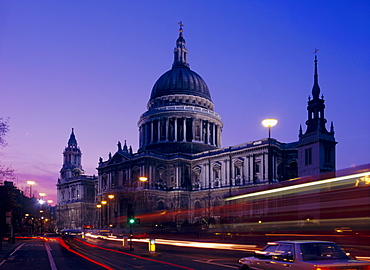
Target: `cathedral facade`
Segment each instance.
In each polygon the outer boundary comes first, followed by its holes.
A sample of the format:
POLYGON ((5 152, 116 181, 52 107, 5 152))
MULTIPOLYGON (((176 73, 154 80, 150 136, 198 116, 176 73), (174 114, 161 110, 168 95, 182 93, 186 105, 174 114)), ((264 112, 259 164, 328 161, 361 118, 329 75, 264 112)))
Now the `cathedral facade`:
POLYGON ((183 30, 181 25, 174 53, 174 60, 171 69, 163 74, 154 85, 147 106, 147 111, 141 115, 138 122, 139 134, 139 149, 135 154, 125 141, 123 147, 119 141, 117 151, 106 160, 100 158, 98 166, 98 180, 96 202, 107 200, 110 205, 102 219, 101 225, 113 227, 124 224, 128 207, 133 207, 137 215, 162 210, 176 211, 182 209, 192 210, 185 216, 173 216, 172 221, 179 227, 183 222, 194 224, 206 216, 214 218, 220 216, 217 206, 225 205, 224 198, 241 191, 247 192, 248 188, 324 172, 335 170, 335 141, 333 124, 328 132, 325 126, 327 121, 324 117, 324 98, 320 96, 320 89, 318 84, 317 57, 314 63, 314 84, 307 108, 308 112, 307 128, 304 133, 301 126, 298 141, 289 143, 280 142, 272 138, 261 139, 227 147, 222 147, 222 137, 223 123, 220 115, 215 111, 210 92, 207 85, 200 75, 190 69, 187 59, 188 53, 183 35, 183 30), (109 194, 114 199, 108 201, 109 194))

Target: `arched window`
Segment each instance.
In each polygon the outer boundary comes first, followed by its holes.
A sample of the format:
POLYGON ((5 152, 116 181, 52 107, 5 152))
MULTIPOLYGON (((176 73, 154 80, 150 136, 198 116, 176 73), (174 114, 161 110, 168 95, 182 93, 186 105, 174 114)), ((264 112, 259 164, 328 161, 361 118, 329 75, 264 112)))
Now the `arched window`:
POLYGON ((158 203, 157 210, 164 210, 165 209, 165 205, 163 201, 159 201, 158 203))
POLYGON ((196 201, 194 207, 196 209, 201 209, 202 207, 201 208, 201 203, 198 201, 196 201))
POLYGON ((289 179, 297 178, 298 176, 298 166, 297 161, 294 160, 289 163, 288 174, 289 179))

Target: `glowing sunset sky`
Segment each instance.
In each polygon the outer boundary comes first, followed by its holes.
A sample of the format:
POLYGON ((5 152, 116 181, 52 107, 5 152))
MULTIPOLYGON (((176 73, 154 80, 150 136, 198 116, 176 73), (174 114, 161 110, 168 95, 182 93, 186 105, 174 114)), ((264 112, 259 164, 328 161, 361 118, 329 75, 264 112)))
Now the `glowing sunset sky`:
POLYGON ((138 132, 137 121, 146 108, 154 82, 165 72, 171 68, 179 20, 184 24, 184 35, 189 53, 190 68, 202 76, 208 85, 216 111, 224 119, 223 147, 234 145, 267 137, 267 130, 260 123, 265 118, 275 118, 280 121, 272 130, 272 137, 282 142, 298 141, 299 125, 305 131, 307 115, 306 105, 313 85, 314 49, 318 48, 319 85, 326 101, 325 119, 334 124, 337 147, 337 169, 369 163, 370 135, 369 119, 370 81, 370 0, 344 1, 262 1, 258 0, 210 1, 149 1, 72 0, 54 1, 0 0, 0 90, 1 96, 0 117, 10 117, 10 132, 6 138, 10 146, 2 149, 1 164, 12 166, 17 172, 17 186, 26 187, 26 180, 36 180, 35 191, 47 193, 46 199, 56 200, 56 184, 62 164, 62 154, 73 128, 82 153, 83 168, 87 174, 95 174, 99 158, 107 159, 108 153, 116 151, 118 141, 125 142, 136 151, 138 147, 138 132))

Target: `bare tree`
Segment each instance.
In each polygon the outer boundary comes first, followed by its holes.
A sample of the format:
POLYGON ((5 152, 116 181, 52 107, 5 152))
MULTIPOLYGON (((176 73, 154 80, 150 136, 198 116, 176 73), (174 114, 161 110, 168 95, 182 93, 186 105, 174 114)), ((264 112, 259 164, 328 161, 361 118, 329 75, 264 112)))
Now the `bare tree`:
MULTIPOLYGON (((9 119, 3 119, 1 116, 0 118, 0 149, 1 149, 7 146, 7 143, 4 137, 6 136, 10 129, 9 128, 9 119)), ((4 181, 5 180, 13 180, 14 178, 14 169, 13 169, 9 166, 10 167, 4 166, 4 165, 0 163, 0 183, 4 181)))

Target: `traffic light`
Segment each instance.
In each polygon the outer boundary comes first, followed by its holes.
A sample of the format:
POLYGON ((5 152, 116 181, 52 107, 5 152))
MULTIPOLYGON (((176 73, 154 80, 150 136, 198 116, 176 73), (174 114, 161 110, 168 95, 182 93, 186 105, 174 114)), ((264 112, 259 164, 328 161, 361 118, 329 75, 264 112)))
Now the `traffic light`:
POLYGON ((132 204, 128 204, 127 211, 127 223, 131 225, 136 224, 140 224, 140 219, 136 218, 135 217, 134 210, 132 204))
POLYGON ((127 223, 130 224, 134 224, 135 222, 135 216, 133 206, 132 204, 128 204, 127 209, 127 223))
POLYGON ((134 224, 135 222, 135 218, 131 218, 129 219, 128 220, 129 225, 130 224, 134 224))

